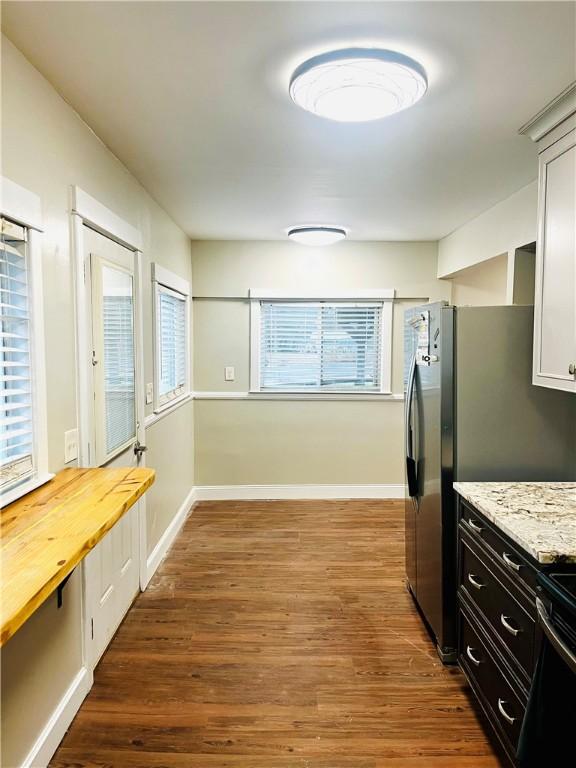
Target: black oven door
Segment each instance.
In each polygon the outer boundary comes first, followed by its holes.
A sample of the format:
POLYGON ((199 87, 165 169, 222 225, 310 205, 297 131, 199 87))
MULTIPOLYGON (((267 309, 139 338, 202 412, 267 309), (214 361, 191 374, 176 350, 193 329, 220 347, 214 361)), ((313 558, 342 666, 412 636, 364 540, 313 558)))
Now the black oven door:
POLYGON ((537 598, 537 606, 540 641, 540 649, 518 746, 517 759, 519 768, 539 768, 551 765, 555 768, 572 767, 576 764, 575 753, 576 723, 576 600, 562 586, 562 575, 558 574, 558 580, 543 574, 538 574, 541 596, 537 598))

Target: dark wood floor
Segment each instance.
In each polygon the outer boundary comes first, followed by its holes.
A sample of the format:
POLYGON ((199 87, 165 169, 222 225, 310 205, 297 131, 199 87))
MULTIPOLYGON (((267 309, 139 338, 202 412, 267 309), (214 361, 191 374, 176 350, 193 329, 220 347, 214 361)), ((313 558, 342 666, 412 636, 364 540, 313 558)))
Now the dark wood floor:
POLYGON ((442 667, 403 584, 403 505, 396 501, 304 502, 206 502, 197 506, 146 593, 139 596, 97 669, 94 686, 50 765, 54 768, 406 768, 496 768, 500 765, 482 730, 459 672, 442 667))

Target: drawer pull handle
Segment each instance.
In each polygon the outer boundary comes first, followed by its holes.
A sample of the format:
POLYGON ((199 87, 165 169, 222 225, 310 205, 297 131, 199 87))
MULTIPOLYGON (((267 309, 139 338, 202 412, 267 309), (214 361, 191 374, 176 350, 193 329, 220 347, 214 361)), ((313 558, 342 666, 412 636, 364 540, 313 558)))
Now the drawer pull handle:
POLYGON ((473 654, 473 649, 468 645, 466 648, 466 653, 468 657, 473 664, 477 666, 479 666, 482 662, 482 660, 475 658, 473 654))
POLYGON ((468 523, 471 529, 476 532, 479 533, 483 532, 484 528, 485 527, 481 526, 477 523, 471 518, 468 518, 468 523))
POLYGON ((505 711, 504 707, 507 703, 506 701, 499 698, 498 701, 498 709, 500 713, 509 724, 513 725, 516 719, 516 718, 511 716, 505 711))
POLYGON ((508 632, 514 636, 516 636, 520 633, 521 629, 513 627, 509 622, 510 618, 503 614, 502 613, 500 619, 502 625, 508 632))
POLYGON ((517 572, 519 572, 522 565, 518 563, 511 559, 509 555, 505 552, 502 553, 502 558, 507 566, 517 572))
POLYGON ((468 580, 471 585, 475 588, 479 590, 485 587, 485 586, 482 582, 478 581, 474 574, 469 573, 468 576, 468 580))

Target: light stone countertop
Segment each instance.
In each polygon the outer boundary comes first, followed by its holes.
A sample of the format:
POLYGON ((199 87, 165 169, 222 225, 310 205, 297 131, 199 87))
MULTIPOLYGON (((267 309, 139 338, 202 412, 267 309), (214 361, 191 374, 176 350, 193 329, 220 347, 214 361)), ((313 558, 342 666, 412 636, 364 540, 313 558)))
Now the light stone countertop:
POLYGON ((549 564, 560 562, 576 563, 576 483, 562 482, 455 482, 454 489, 490 521, 540 563, 549 564))

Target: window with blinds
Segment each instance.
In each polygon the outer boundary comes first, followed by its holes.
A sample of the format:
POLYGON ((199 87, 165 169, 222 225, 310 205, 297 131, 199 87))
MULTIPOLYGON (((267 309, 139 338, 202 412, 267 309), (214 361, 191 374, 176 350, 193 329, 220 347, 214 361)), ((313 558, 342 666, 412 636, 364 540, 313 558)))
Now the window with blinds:
POLYGON ((159 369, 158 394, 158 404, 164 405, 185 393, 187 386, 187 297, 160 285, 158 289, 157 301, 158 305, 159 369))
POLYGON ((190 387, 189 364, 189 315, 190 287, 187 281, 157 264, 153 264, 155 308, 155 411, 162 410, 188 394, 190 387))
POLYGON ((382 302, 370 302, 286 301, 260 301, 259 386, 260 391, 296 391, 381 392, 382 348, 382 302))
POLYGON ((103 351, 105 436, 106 454, 110 456, 136 436, 135 395, 133 278, 130 273, 108 266, 102 266, 102 292, 103 351))
POLYGON ((26 248, 26 229, 2 219, 0 247, 0 348, 1 381, 0 402, 0 490, 7 491, 32 476, 34 472, 34 417, 31 364, 31 325, 29 275, 26 248))

